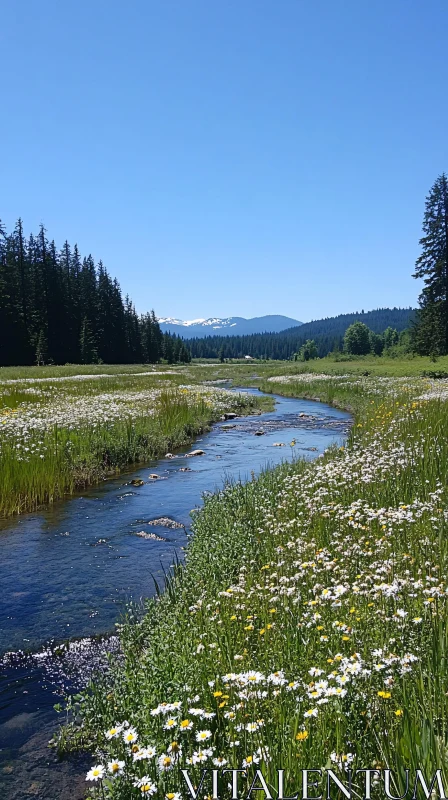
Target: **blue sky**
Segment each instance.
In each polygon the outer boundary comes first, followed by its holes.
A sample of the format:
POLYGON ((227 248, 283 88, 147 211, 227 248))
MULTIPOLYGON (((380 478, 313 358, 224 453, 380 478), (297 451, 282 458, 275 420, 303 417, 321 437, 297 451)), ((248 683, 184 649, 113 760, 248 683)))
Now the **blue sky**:
POLYGON ((153 306, 158 315, 188 319, 205 316, 285 314, 304 321, 362 308, 415 304, 420 286, 411 276, 418 249, 425 196, 437 175, 448 170, 448 126, 446 37, 448 14, 447 0, 181 0, 66 0, 3 0, 0 39, 2 70, 2 120, 0 126, 0 214, 9 229, 20 215, 28 232, 43 222, 59 246, 65 238, 104 262, 142 311, 153 306))

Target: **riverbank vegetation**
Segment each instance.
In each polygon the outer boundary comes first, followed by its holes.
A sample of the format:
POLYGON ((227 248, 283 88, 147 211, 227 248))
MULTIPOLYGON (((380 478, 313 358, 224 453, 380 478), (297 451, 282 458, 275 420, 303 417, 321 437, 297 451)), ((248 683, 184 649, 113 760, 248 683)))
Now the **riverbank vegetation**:
POLYGON ((26 383, 30 381, 37 384, 50 379, 59 383, 61 379, 83 379, 89 376, 96 379, 111 377, 140 376, 172 376, 173 380, 187 379, 194 382, 233 381, 237 386, 240 381, 251 381, 255 386, 257 381, 275 375, 314 372, 329 374, 356 374, 360 375, 434 377, 448 375, 448 356, 440 356, 435 361, 430 357, 409 354, 405 356, 395 357, 368 355, 352 355, 340 352, 325 357, 307 361, 241 360, 236 359, 220 363, 218 359, 196 360, 187 366, 162 364, 155 365, 141 364, 127 364, 57 365, 10 367, 0 368, 0 389, 13 383, 26 383))
MULTIPOLYGON (((279 766, 288 774, 288 794, 300 788, 299 772, 305 767, 333 767, 344 781, 345 768, 391 768, 395 796, 405 791, 403 768, 421 768, 429 776, 439 767, 447 780, 448 704, 445 690, 448 629, 446 625, 447 509, 446 495, 448 400, 448 382, 421 378, 383 378, 306 373, 264 383, 262 388, 296 396, 314 397, 353 409, 354 423, 348 443, 332 449, 315 462, 286 465, 244 485, 229 486, 208 499, 195 517, 185 565, 176 567, 163 594, 147 603, 142 619, 125 621, 121 628, 123 657, 83 696, 70 701, 78 720, 65 729, 60 745, 88 746, 96 757, 88 776, 91 798, 107 796, 119 800, 181 792, 186 788, 180 769, 187 766, 193 783, 199 785, 202 768, 248 768, 250 786, 254 767, 261 769, 275 796, 279 766)), ((354 780, 363 796, 363 780, 354 780)))
POLYGON ((110 372, 104 374, 4 380, 0 385, 0 515, 4 517, 34 509, 101 480, 130 465, 149 460, 188 443, 226 411, 250 413, 265 405, 267 400, 214 387, 200 387, 184 373, 173 373, 168 370, 143 374, 110 372))
MULTIPOLYGON (((196 364, 184 367, 140 365, 100 365, 3 368, 0 372, 0 515, 6 516, 31 510, 105 478, 132 464, 156 457, 191 440, 219 416, 225 406, 228 411, 243 402, 247 412, 260 408, 267 399, 250 397, 236 401, 235 396, 218 390, 221 383, 232 382, 237 386, 257 386, 271 392, 284 391, 287 384, 293 390, 296 377, 318 375, 361 376, 448 376, 448 357, 439 358, 436 364, 429 358, 396 359, 346 356, 301 362, 266 363, 196 364)), ((347 384, 348 394, 353 389, 347 384)))
POLYGON ((232 394, 218 387, 229 380, 238 386, 255 385, 267 392, 292 393, 299 390, 295 380, 300 379, 300 392, 310 397, 321 397, 321 389, 331 401, 336 385, 339 399, 344 385, 347 396, 346 406, 351 408, 357 383, 350 381, 350 376, 365 376, 448 375, 448 357, 441 358, 436 365, 428 358, 405 360, 366 357, 346 360, 320 359, 304 363, 296 362, 253 364, 207 364, 184 367, 156 367, 136 365, 102 365, 5 368, 0 372, 0 515, 4 517, 32 510, 101 480, 129 466, 161 455, 190 441, 222 414, 223 410, 250 413, 266 406, 266 398, 232 394), (324 376, 340 376, 338 385, 324 376), (323 373, 323 382, 315 379, 323 373))
MULTIPOLYGON (((6 516, 31 510, 99 481, 131 464, 154 458, 189 441, 219 416, 227 402, 226 411, 234 408, 235 396, 216 392, 221 382, 232 381, 236 386, 261 385, 271 377, 285 377, 316 372, 343 374, 379 373, 396 375, 448 369, 442 358, 435 366, 428 357, 409 360, 366 358, 342 360, 322 359, 309 362, 218 364, 198 364, 179 367, 172 365, 78 365, 30 367, 5 367, 0 370, 0 516, 6 516), (192 387, 187 401, 182 385, 192 387)), ((238 411, 250 412, 264 405, 266 400, 246 396, 238 411)), ((279 388, 268 383, 268 390, 279 388)))

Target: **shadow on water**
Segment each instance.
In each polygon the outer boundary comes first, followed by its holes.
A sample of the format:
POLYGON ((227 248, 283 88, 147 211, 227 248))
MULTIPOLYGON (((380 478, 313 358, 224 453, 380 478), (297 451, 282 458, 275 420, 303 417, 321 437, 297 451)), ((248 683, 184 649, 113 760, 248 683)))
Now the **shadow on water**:
POLYGON ((91 673, 105 662, 104 650, 116 646, 116 639, 107 639, 107 645, 90 638, 111 631, 126 602, 154 595, 154 579, 163 584, 163 575, 186 545, 191 510, 200 506, 203 493, 213 491, 226 479, 244 480, 265 468, 301 456, 312 458, 345 437, 351 420, 346 413, 312 401, 276 397, 276 411, 216 424, 211 431, 196 440, 193 446, 176 452, 174 458, 163 458, 60 503, 47 510, 4 523, 0 529, 0 800, 77 800, 85 795, 84 773, 91 760, 84 757, 59 762, 47 744, 59 720, 52 707, 66 688, 77 689, 85 683, 91 673), (72 639, 69 650, 54 652, 54 643, 72 639), (188 458, 186 453, 198 447, 206 454, 188 458), (130 485, 130 479, 143 480, 142 486, 130 485), (167 528, 166 517, 178 523, 167 528))

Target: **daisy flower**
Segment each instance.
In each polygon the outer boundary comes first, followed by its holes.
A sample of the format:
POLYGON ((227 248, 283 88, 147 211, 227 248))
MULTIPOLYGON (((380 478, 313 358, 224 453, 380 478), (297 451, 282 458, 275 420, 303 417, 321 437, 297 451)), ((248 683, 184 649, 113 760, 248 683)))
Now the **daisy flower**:
POLYGON ((86 776, 86 781, 93 781, 95 782, 101 780, 104 776, 105 770, 103 765, 97 765, 92 767, 89 771, 86 776))
POLYGON ((122 773, 124 769, 125 763, 124 761, 113 760, 108 763, 108 772, 112 774, 113 775, 118 775, 122 773))
POLYGON ((210 730, 201 730, 203 731, 198 731, 196 734, 196 741, 200 742, 205 741, 206 741, 211 738, 212 734, 210 730))
POLYGON ((119 736, 123 729, 123 725, 117 725, 111 728, 105 733, 106 739, 110 740, 119 736))
POLYGON ((141 790, 142 795, 146 796, 150 796, 156 793, 157 787, 151 780, 149 776, 144 776, 141 778, 136 780, 133 785, 141 790))
POLYGON ((126 744, 133 744, 137 741, 138 737, 138 735, 134 728, 130 728, 123 732, 123 739, 126 744))
POLYGON ((158 764, 160 772, 165 772, 170 771, 173 767, 175 762, 175 758, 168 754, 162 754, 158 759, 158 764))

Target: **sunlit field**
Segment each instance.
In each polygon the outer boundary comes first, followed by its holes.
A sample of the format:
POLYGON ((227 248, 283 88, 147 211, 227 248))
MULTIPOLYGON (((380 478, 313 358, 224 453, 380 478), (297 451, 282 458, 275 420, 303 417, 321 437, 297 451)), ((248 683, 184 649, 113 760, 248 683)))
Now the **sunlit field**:
MULTIPOLYGON (((404 793, 404 768, 432 775, 439 767, 447 780, 447 726, 446 661, 448 634, 446 619, 448 412, 448 382, 419 378, 327 377, 320 363, 319 375, 293 375, 290 365, 282 365, 280 380, 262 380, 262 389, 294 396, 316 397, 354 410, 354 425, 348 442, 312 463, 288 464, 244 485, 228 486, 207 500, 195 519, 185 565, 176 567, 163 594, 148 602, 141 618, 125 620, 120 629, 123 654, 104 678, 68 704, 77 712, 58 740, 60 748, 89 747, 93 763, 87 777, 91 797, 124 800, 156 794, 170 798, 186 788, 180 769, 187 767, 196 787, 204 767, 248 768, 248 784, 241 778, 240 793, 251 784, 254 766, 261 769, 275 797, 279 765, 288 773, 288 794, 297 792, 303 767, 334 768, 344 781, 347 768, 391 768, 391 793, 404 793)), ((366 789, 361 776, 353 782, 362 798, 366 789)))
POLYGON ((81 368, 63 368, 2 370, 0 386, 0 517, 29 511, 103 479, 132 464, 153 458, 185 444, 205 429, 225 411, 243 411, 250 413, 262 405, 261 399, 239 394, 217 387, 199 385, 196 378, 186 370, 155 369, 150 370, 115 367, 106 372, 102 366, 100 372, 86 374, 81 368))
POLYGON ((234 360, 221 364, 215 360, 194 360, 189 366, 169 365, 118 364, 112 365, 107 364, 19 367, 0 367, 0 386, 6 381, 20 381, 32 378, 67 378, 81 376, 93 376, 97 377, 131 375, 174 375, 185 373, 196 376, 198 380, 206 380, 214 376, 230 377, 234 376, 277 375, 286 372, 323 372, 327 374, 361 373, 367 371, 373 375, 408 376, 420 376, 425 372, 448 372, 448 356, 438 357, 435 361, 425 357, 411 355, 400 358, 381 357, 370 355, 360 357, 340 355, 336 358, 330 355, 326 358, 305 362, 264 361, 255 359, 248 361, 244 359, 234 360))
MULTIPOLYGON (((114 474, 132 464, 151 459, 188 442, 218 418, 224 409, 231 410, 244 404, 249 412, 266 404, 266 400, 231 396, 218 384, 227 380, 238 386, 255 385, 269 392, 295 392, 294 376, 321 374, 338 377, 337 392, 341 403, 343 390, 347 396, 345 406, 351 409, 354 392, 359 392, 359 385, 347 383, 351 376, 412 376, 448 374, 448 358, 441 358, 435 363, 425 358, 392 359, 369 357, 339 361, 329 357, 309 362, 266 362, 198 363, 183 367, 164 365, 78 365, 7 368, 0 369, 0 517, 35 509, 114 474)), ((301 387, 303 395, 314 398, 313 389, 322 387, 319 381, 301 387)), ((331 403, 336 385, 333 378, 324 390, 331 403)))

